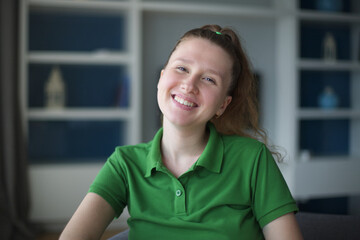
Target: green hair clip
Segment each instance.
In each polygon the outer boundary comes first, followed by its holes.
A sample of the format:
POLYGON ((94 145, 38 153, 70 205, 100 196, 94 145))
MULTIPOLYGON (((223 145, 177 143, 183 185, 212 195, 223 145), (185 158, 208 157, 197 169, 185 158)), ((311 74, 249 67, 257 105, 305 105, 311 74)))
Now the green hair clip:
POLYGON ((222 33, 217 31, 215 33, 219 35, 222 35, 222 33))

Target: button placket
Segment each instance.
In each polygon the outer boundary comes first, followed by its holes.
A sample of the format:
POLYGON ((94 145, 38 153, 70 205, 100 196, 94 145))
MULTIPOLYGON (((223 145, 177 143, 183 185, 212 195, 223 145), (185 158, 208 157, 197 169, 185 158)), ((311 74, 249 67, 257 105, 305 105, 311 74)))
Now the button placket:
POLYGON ((183 187, 179 182, 178 185, 177 183, 174 190, 175 196, 174 202, 175 212, 177 214, 185 214, 186 212, 185 192, 185 191, 183 187))

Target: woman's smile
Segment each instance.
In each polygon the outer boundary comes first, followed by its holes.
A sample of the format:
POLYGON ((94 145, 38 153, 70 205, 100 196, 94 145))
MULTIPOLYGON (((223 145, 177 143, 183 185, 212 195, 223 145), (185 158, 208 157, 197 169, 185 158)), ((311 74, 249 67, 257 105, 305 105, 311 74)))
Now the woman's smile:
POLYGON ((182 107, 188 107, 185 109, 192 110, 190 109, 194 108, 198 106, 196 103, 189 99, 175 94, 173 95, 172 96, 173 100, 174 98, 175 104, 179 104, 181 108, 182 107))

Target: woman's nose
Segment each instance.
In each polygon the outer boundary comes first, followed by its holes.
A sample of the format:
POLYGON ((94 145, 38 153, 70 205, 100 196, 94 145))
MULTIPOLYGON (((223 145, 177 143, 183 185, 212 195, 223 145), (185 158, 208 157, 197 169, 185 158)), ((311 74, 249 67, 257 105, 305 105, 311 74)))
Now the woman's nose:
POLYGON ((194 75, 191 75, 184 79, 181 84, 181 87, 185 92, 190 93, 197 93, 198 91, 198 85, 197 87, 199 77, 194 75))

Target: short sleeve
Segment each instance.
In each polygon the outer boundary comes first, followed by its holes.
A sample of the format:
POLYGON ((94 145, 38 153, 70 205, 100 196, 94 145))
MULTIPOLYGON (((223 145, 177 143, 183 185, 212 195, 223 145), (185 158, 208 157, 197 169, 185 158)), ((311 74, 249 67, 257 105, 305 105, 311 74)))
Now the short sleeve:
POLYGON ((103 198, 111 205, 115 212, 117 217, 119 217, 126 205, 127 193, 127 183, 126 178, 125 169, 122 163, 122 158, 119 149, 117 148, 114 153, 110 156, 94 180, 90 187, 88 192, 92 192, 98 194, 103 198))
POLYGON ((252 199, 253 210, 261 228, 262 228, 267 224, 279 217, 290 212, 297 212, 298 208, 282 175, 272 155, 264 144, 259 152, 259 154, 255 163, 251 179, 252 199))

